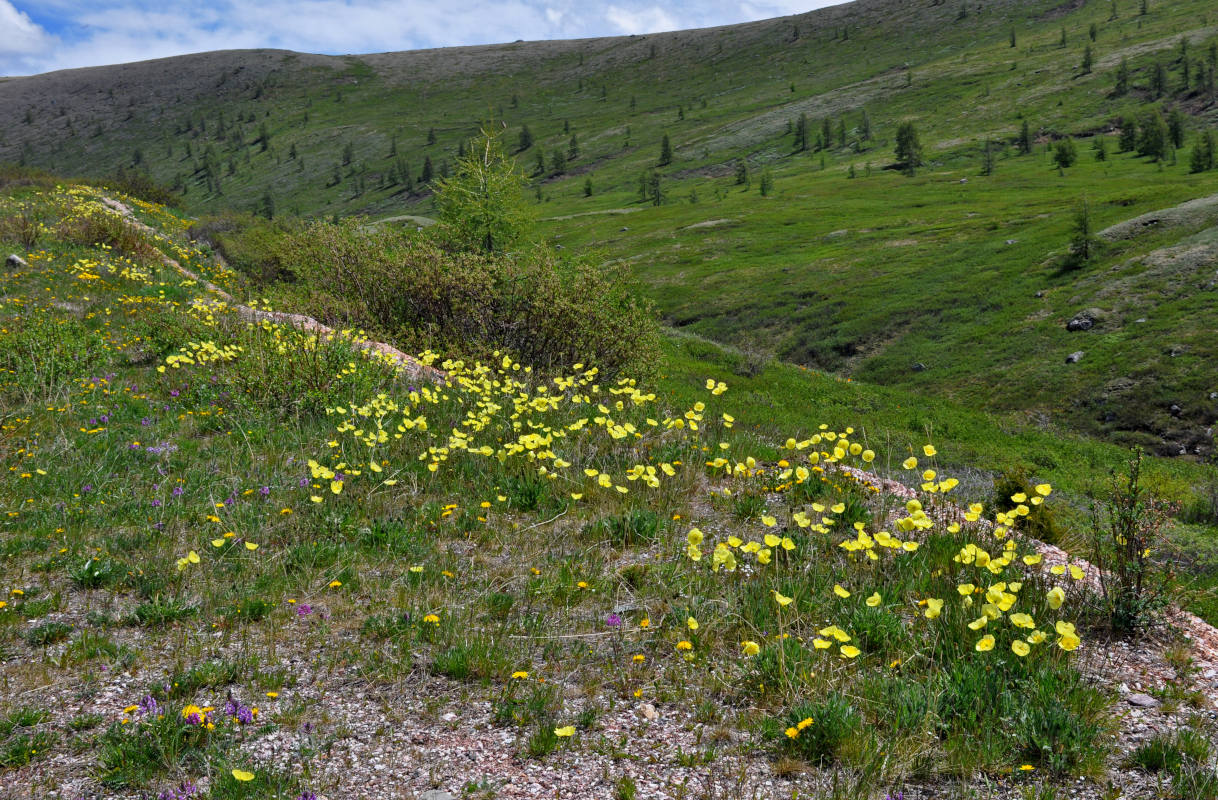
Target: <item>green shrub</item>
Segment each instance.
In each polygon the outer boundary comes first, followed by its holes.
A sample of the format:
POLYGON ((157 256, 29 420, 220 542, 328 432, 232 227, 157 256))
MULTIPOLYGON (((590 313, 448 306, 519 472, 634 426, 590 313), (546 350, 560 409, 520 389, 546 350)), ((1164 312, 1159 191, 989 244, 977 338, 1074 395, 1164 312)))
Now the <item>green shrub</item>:
POLYGON ((863 718, 842 694, 831 692, 820 702, 801 705, 791 710, 788 716, 789 726, 785 735, 785 744, 788 750, 813 763, 822 765, 834 762, 839 752, 848 741, 862 730, 863 718))
MULTIPOLYGON (((1035 495, 1031 478, 1024 467, 1018 466, 1006 470, 994 480, 994 492, 992 504, 996 510, 1006 512, 1010 511, 1020 504, 1011 499, 1013 495, 1023 494, 1031 497, 1035 495)), ((1064 527, 1051 507, 1046 502, 1039 505, 1029 505, 1030 510, 1020 523, 1021 532, 1049 544, 1057 544, 1063 539, 1064 527)))
POLYGON ((1113 470, 1109 489, 1102 497, 1093 498, 1091 512, 1091 559, 1100 577, 1102 611, 1110 627, 1118 633, 1130 633, 1154 622, 1157 614, 1169 601, 1170 581, 1165 572, 1156 566, 1151 556, 1161 543, 1163 527, 1169 519, 1173 508, 1148 494, 1141 482, 1142 451, 1135 448, 1123 476, 1113 470))
POLYGON ((260 253, 261 269, 295 276, 308 311, 335 327, 374 330, 413 350, 428 348, 484 357, 503 349, 525 363, 547 371, 581 363, 598 367, 606 376, 626 371, 638 376, 649 372, 658 346, 658 328, 649 306, 620 280, 586 260, 563 261, 543 246, 511 254, 451 252, 431 239, 382 227, 372 228, 350 218, 341 222, 316 222, 249 246, 260 253))

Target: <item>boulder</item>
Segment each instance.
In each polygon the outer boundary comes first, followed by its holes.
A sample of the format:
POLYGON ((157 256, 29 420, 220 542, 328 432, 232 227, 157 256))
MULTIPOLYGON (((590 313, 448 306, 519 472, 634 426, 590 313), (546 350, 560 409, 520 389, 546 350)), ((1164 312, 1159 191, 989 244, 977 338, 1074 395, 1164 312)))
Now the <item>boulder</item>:
POLYGON ((1066 323, 1066 330, 1073 332, 1090 330, 1104 317, 1104 312, 1096 308, 1088 308, 1079 312, 1066 323))
POLYGON ((1084 355, 1084 351, 1075 351, 1067 356, 1065 360, 1067 364, 1071 364, 1078 363, 1082 359, 1084 355))

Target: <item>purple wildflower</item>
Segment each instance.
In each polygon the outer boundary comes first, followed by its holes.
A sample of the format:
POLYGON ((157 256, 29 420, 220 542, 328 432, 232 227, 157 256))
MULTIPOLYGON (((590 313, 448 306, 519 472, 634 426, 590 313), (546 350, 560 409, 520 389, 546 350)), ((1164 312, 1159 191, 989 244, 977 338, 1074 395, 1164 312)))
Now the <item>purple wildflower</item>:
POLYGON ((81 487, 81 493, 87 493, 91 492, 93 488, 91 484, 87 484, 81 487))
POLYGON ((143 715, 155 715, 159 710, 159 705, 154 697, 150 694, 144 696, 138 704, 138 710, 143 715))
POLYGON ((300 616, 305 616, 311 614, 313 610, 309 604, 301 604, 297 606, 296 613, 300 616))
POLYGON ((271 490, 269 486, 262 486, 260 490, 261 495, 265 497, 270 495, 271 490))
POLYGON ((184 488, 180 485, 173 488, 172 495, 175 497, 181 497, 184 493, 184 488))
POLYGON ((616 613, 610 613, 607 617, 605 623, 609 628, 620 628, 622 624, 622 617, 616 613))

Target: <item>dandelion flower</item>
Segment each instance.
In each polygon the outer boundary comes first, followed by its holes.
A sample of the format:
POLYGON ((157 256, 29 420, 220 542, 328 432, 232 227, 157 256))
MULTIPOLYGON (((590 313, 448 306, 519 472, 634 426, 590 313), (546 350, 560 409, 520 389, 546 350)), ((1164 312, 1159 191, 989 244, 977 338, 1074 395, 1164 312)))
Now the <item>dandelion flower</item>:
POLYGON ((687 618, 686 623, 689 630, 694 631, 698 630, 699 624, 697 620, 691 616, 687 618))

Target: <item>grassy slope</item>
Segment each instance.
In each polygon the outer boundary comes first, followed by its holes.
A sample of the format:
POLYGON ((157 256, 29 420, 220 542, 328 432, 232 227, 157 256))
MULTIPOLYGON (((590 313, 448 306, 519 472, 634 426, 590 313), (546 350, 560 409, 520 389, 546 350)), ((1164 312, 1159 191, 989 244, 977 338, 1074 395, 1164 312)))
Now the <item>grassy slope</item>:
MULTIPOLYGON (((1060 177, 1044 157, 1043 146, 1061 133, 1089 134, 1146 105, 1150 64, 1163 59, 1175 85, 1177 41, 1188 35, 1196 59, 1214 35, 1205 2, 1155 3, 1144 17, 1132 6, 1112 20, 1105 4, 987 3, 968 8, 865 2, 749 25, 649 36, 333 58, 266 52, 214 54, 0 83, 2 155, 69 171, 108 171, 140 150, 145 165, 160 180, 186 179, 188 203, 197 210, 255 206, 267 192, 282 213, 431 214, 429 196, 379 184, 401 159, 417 178, 425 155, 439 168, 484 117, 506 120, 510 140, 527 123, 537 140, 520 163, 567 148, 566 121, 579 138, 580 154, 564 176, 548 177, 539 188, 546 235, 566 246, 593 246, 631 266, 671 323, 718 340, 771 351, 788 360, 997 410, 1046 415, 1081 431, 1147 444, 1166 454, 1207 448, 1215 407, 1207 364, 1214 358, 1212 292, 1203 291, 1208 260, 1189 270, 1146 274, 1140 258, 1210 223, 1127 243, 1083 274, 1057 275, 1053 263, 1068 237, 1073 206, 1086 195, 1099 227, 1216 191, 1213 174, 1187 176, 1187 148, 1164 169, 1123 154, 1095 164, 1084 142, 1079 166, 1060 177), (785 124, 805 112, 817 131, 822 117, 846 118, 850 146, 793 156, 785 124), (887 171, 895 123, 908 118, 918 125, 932 165, 912 181, 887 171), (657 208, 637 201, 638 175, 655 164, 662 133, 671 135, 677 159, 662 171, 670 203, 657 208), (191 173, 209 140, 218 157, 222 194, 212 195, 191 173), (1102 331, 1067 335, 1063 322, 1091 305, 1111 313, 1102 331), (1034 156, 1017 157, 1008 145, 1024 116, 1041 139, 1034 156), (242 146, 213 139, 219 114, 244 116, 242 146), (1124 56, 1134 66, 1133 94, 1111 98, 1114 67, 1124 56), (978 176, 980 141, 989 136, 1001 142, 994 176, 978 176), (1083 76, 1077 66, 1090 23, 1097 27, 1095 70, 1083 76), (742 158, 754 172, 751 192, 741 192, 731 173, 742 158), (1103 294, 1107 283, 1142 274, 1121 297, 1103 294), (772 170, 775 192, 759 198, 758 171, 772 170), (870 142, 858 141, 864 108, 876 134, 870 142), (252 142, 264 122, 272 135, 267 152, 252 142), (629 216, 570 214, 637 207, 629 216), (188 116, 195 121, 191 135, 173 134, 188 116), (1062 363, 1076 349, 1087 353, 1077 366, 1062 363), (716 227, 688 228, 711 220, 730 220, 716 227)), ((1198 126, 1213 109, 1203 97, 1178 97, 1198 126)))
MULTIPOLYGON (((104 249, 86 244, 94 232, 60 220, 104 213, 86 204, 90 194, 18 190, 20 199, 42 206, 49 226, 30 264, 5 280, 0 331, 6 338, 0 510, 0 583, 11 592, 0 612, 0 659, 26 713, 6 716, 0 751, 19 779, 69 750, 78 755, 57 776, 77 788, 130 798, 206 772, 213 800, 319 788, 341 793, 341 779, 309 754, 338 745, 349 732, 319 694, 386 692, 418 705, 421 675, 467 709, 485 698, 521 755, 561 764, 569 749, 596 748, 599 718, 643 696, 672 713, 702 713, 745 735, 740 748, 724 741, 697 752, 708 761, 759 752, 816 762, 848 783, 851 797, 881 796, 909 781, 943 783, 961 775, 966 797, 978 770, 1014 794, 1012 768, 1032 763, 1036 784, 1100 772, 1115 763, 1105 695, 1078 680, 1069 656, 1047 640, 1024 661, 1008 653, 1012 626, 990 626, 1000 645, 979 654, 956 584, 1022 578, 1021 604, 1046 625, 1083 607, 1076 588, 1058 614, 1042 600, 1052 578, 1020 564, 992 575, 952 559, 964 540, 936 529, 917 552, 881 551, 878 567, 837 547, 841 531, 800 529, 789 514, 818 500, 847 502, 841 521, 890 526, 899 504, 838 479, 775 491, 771 474, 725 480, 701 465, 722 440, 733 458, 806 460, 781 444, 823 422, 878 450, 883 473, 930 439, 942 453, 932 464, 961 477, 960 500, 984 499, 990 488, 970 472, 1026 460, 1037 478, 1061 483, 1050 504, 1062 511, 1085 481, 1121 455, 1115 447, 1002 427, 983 414, 781 365, 756 370, 739 354, 686 335, 670 340, 659 401, 639 407, 601 387, 601 402, 627 401, 615 418, 637 422, 644 436, 613 438, 598 423, 554 441, 554 450, 573 461, 555 482, 539 479, 534 458, 437 451, 453 428, 475 418, 473 442, 504 443, 592 411, 587 404, 562 403, 554 415, 524 407, 511 425, 512 398, 542 395, 527 385, 493 389, 476 378, 432 401, 407 398, 411 391, 338 344, 319 363, 300 356, 311 348, 287 330, 252 331, 225 314, 190 311, 198 287, 157 266, 143 248, 104 249), (795 555, 730 574, 710 570, 710 550, 730 534, 756 539, 773 530, 796 539, 795 555), (371 449, 362 439, 379 412, 353 408, 382 390, 431 424, 371 449), (256 729, 220 717, 210 735, 182 727, 182 705, 220 703, 228 690, 263 709, 256 729), (286 764, 255 762, 240 745, 268 733, 291 738, 305 721, 315 730, 286 764), (170 353, 204 340, 245 347, 231 358, 158 370, 170 353), (701 430, 651 428, 643 420, 707 402, 701 430), (829 622, 848 628, 861 652, 815 651, 808 643, 829 622), (646 462, 677 467, 653 489, 620 478, 627 466, 646 462), (118 710, 148 690, 158 695, 166 721, 118 710), (349 475, 338 493, 302 466, 310 457, 349 475), (703 561, 686 557, 686 532, 695 524, 707 532, 703 561), (627 606, 621 637, 604 638, 607 608, 627 606), (598 488, 583 467, 612 472, 628 492, 598 488), (783 727, 812 716, 818 725, 803 738, 783 736, 783 727), (942 619, 927 619, 917 600, 946 597, 942 619), (256 782, 243 790, 227 778, 231 767, 252 771, 256 782), (576 724, 576 740, 560 748, 552 730, 576 724), (707 376, 731 383, 722 397, 706 392, 707 376), (757 660, 740 656, 740 641, 759 640, 757 660), (773 602, 773 589, 797 599, 784 612, 773 602), (316 396, 297 391, 312 379, 324 386, 316 396), (585 687, 578 702, 564 691, 585 687)), ((1201 477, 1196 464, 1154 461, 1158 488, 1187 488, 1201 477)), ((656 751, 646 768, 662 772, 688 763, 689 755, 656 751)), ((199 269, 208 266, 202 254, 164 240, 157 245, 199 269)), ((182 227, 170 214, 144 207, 146 219, 174 234, 182 227)), ((794 777, 801 794, 822 772, 794 777)), ((232 289, 234 275, 208 274, 232 289)))

